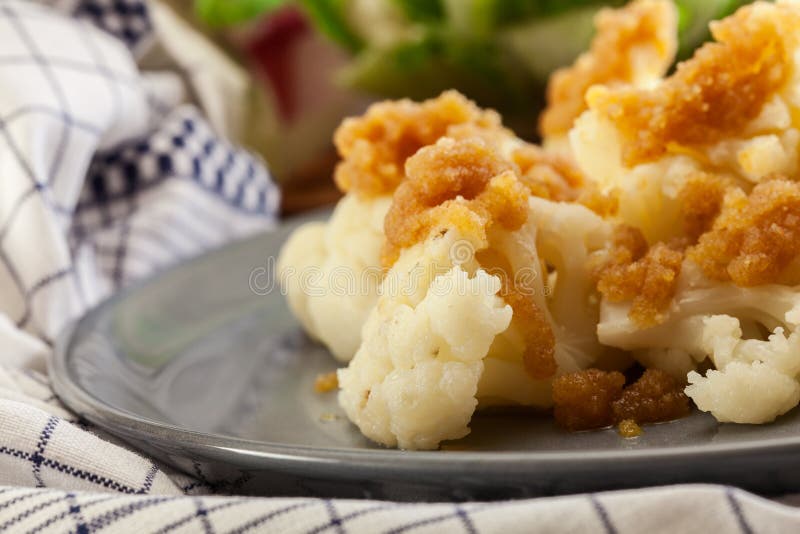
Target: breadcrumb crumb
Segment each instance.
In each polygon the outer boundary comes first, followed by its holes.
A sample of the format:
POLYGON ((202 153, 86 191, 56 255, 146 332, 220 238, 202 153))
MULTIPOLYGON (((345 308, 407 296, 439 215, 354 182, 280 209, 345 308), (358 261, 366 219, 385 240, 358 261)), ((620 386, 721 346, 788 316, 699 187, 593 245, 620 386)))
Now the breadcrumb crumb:
POLYGON ((764 105, 787 80, 792 62, 792 50, 787 49, 784 39, 800 31, 800 10, 788 3, 771 4, 759 2, 739 9, 734 15, 710 25, 716 42, 707 44, 697 50, 693 58, 678 65, 677 71, 654 88, 616 87, 593 87, 586 95, 589 107, 614 122, 623 136, 623 161, 628 166, 655 160, 671 150, 679 151, 684 147, 704 146, 731 136, 757 117, 764 105))
POLYGON ((612 407, 612 402, 620 397, 625 383, 625 376, 618 372, 607 372, 596 369, 589 369, 557 377, 553 382, 554 416, 558 425, 570 431, 576 431, 602 428, 614 424, 614 415, 612 407))
POLYGON ((677 14, 672 2, 661 0, 638 0, 621 9, 602 9, 595 19, 596 33, 589 51, 581 55, 572 66, 558 70, 551 76, 547 91, 548 106, 541 115, 540 130, 545 137, 565 134, 571 128, 574 121, 586 108, 584 95, 591 86, 598 84, 614 85, 635 82, 639 70, 646 69, 655 78, 662 76, 673 62, 677 47, 677 14), (636 52, 643 49, 654 55, 645 61, 636 57, 636 52))
POLYGON ((510 230, 518 229, 527 219, 527 190, 517 177, 513 164, 500 156, 495 150, 480 139, 474 138, 463 140, 443 139, 434 145, 423 148, 406 162, 407 179, 397 188, 384 223, 386 242, 382 256, 384 266, 389 267, 395 262, 401 250, 422 241, 436 228, 458 228, 466 235, 475 237, 477 242, 484 242, 487 227, 495 222, 510 230))
POLYGON ((574 163, 566 157, 548 152, 535 145, 527 143, 512 152, 511 159, 519 167, 522 182, 528 187, 531 195, 555 201, 572 201, 576 199, 582 186, 586 183, 586 179, 574 163))
POLYGON ((603 191, 594 182, 588 182, 582 189, 576 200, 576 202, 588 208, 605 219, 617 215, 619 208, 619 190, 615 188, 608 191, 603 191))
POLYGON ((553 383, 554 414, 558 425, 570 431, 590 430, 619 424, 621 433, 623 425, 632 430, 632 425, 669 421, 688 415, 690 407, 689 399, 683 392, 683 384, 679 384, 671 375, 659 369, 647 369, 637 381, 624 388, 625 377, 617 371, 608 372, 596 369, 589 369, 557 377, 553 383))
POLYGON ((632 420, 640 424, 660 422, 677 419, 688 414, 690 407, 689 400, 683 391, 684 384, 680 383, 669 374, 662 370, 651 368, 646 370, 638 380, 623 390, 621 397, 612 403, 615 421, 632 420))
MULTIPOLYGON (((523 356, 523 365, 526 372, 530 377, 536 380, 543 380, 551 377, 556 373, 558 366, 555 357, 555 336, 547 318, 535 301, 532 294, 514 287, 506 286, 503 291, 502 295, 504 299, 513 309, 513 316, 521 327, 526 346, 523 356)), ((509 276, 504 277, 507 281, 509 276)))
POLYGON ((316 393, 327 393, 335 390, 339 387, 337 374, 336 370, 328 373, 320 374, 316 377, 314 384, 314 389, 316 393))
POLYGON ((678 244, 658 243, 649 248, 640 231, 629 226, 621 225, 616 228, 611 251, 606 263, 598 271, 598 291, 611 302, 632 301, 629 317, 642 328, 663 322, 666 311, 675 294, 684 254, 678 244))
POLYGON ((643 430, 634 420, 630 419, 626 419, 619 422, 618 427, 618 432, 622 437, 627 438, 634 438, 639 436, 643 434, 643 430))
POLYGON ((678 197, 685 234, 694 244, 703 233, 709 230, 722 207, 726 189, 724 181, 715 175, 699 172, 689 178, 679 193, 678 197))
POLYGON ((689 257, 697 263, 709 278, 724 281, 730 281, 739 286, 754 286, 778 281, 783 271, 800 253, 800 184, 786 179, 774 179, 757 185, 748 196, 737 190, 732 190, 727 197, 721 213, 709 231, 700 236, 698 243, 688 251, 689 257))
POLYGON ((375 196, 392 193, 404 178, 404 166, 407 159, 423 147, 432 144, 447 134, 450 127, 458 125, 470 125, 473 134, 477 131, 493 131, 502 129, 500 117, 496 112, 479 108, 472 102, 456 91, 446 91, 437 98, 418 103, 407 99, 381 102, 372 105, 363 116, 345 119, 334 135, 334 142, 342 159, 335 171, 335 183, 344 192, 354 192, 363 196, 375 196))

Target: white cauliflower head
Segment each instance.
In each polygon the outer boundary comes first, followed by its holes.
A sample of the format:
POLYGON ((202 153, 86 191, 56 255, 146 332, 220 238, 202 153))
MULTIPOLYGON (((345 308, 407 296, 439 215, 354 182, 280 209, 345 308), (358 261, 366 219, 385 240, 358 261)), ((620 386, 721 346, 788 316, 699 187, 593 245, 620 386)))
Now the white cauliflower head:
POLYGON ((598 336, 603 343, 632 351, 634 355, 645 367, 662 369, 679 378, 687 377, 690 385, 684 390, 701 410, 709 412, 722 422, 751 423, 769 422, 794 407, 800 400, 800 386, 796 379, 800 369, 800 334, 798 330, 800 315, 800 288, 771 284, 753 287, 739 287, 730 282, 722 283, 708 280, 691 260, 685 260, 675 294, 661 322, 645 328, 630 317, 631 302, 616 303, 602 302, 598 336), (703 376, 693 370, 707 358, 714 367, 703 376), (764 339, 764 331, 771 333, 764 339))
POLYGON ((529 197, 515 168, 493 145, 479 138, 457 140, 446 138, 421 150, 407 162, 408 180, 398 188, 385 221, 388 257, 397 256, 381 285, 379 299, 364 328, 361 347, 347 369, 340 371, 340 403, 365 435, 381 443, 406 448, 434 448, 443 440, 464 436, 476 404, 516 404, 551 407, 551 382, 556 375, 585 368, 605 354, 596 337, 597 307, 588 258, 605 247, 612 229, 598 216, 582 205, 529 197))
POLYGON ((571 148, 580 167, 607 190, 616 190, 620 201, 620 216, 625 222, 642 230, 650 242, 669 239, 681 232, 679 192, 697 171, 714 173, 746 189, 775 173, 794 175, 799 170, 798 147, 800 140, 800 67, 800 6, 796 2, 782 1, 774 3, 758 2, 740 9, 731 17, 711 25, 716 42, 705 45, 672 75, 647 88, 596 85, 585 94, 589 109, 579 118, 570 134, 571 148))
MULTIPOLYGON (((548 322, 554 337, 554 356, 558 369, 555 376, 580 370, 593 365, 616 368, 624 359, 619 352, 600 343, 597 334, 599 302, 589 268, 591 258, 606 247, 611 235, 611 225, 589 209, 579 204, 557 202, 531 196, 527 222, 516 232, 489 232, 490 249, 504 256, 516 278, 520 279, 548 322)), ((485 370, 480 383, 478 395, 482 405, 497 404, 516 404, 548 408, 552 406, 551 387, 552 377, 535 380, 525 371, 523 356, 526 347, 523 333, 526 327, 524 317, 515 317, 510 328, 497 338, 485 361, 485 370)))
POLYGON ((688 374, 689 385, 685 392, 701 410, 709 412, 719 421, 756 424, 769 422, 793 408, 800 402, 800 385, 796 378, 800 368, 800 333, 794 332, 786 336, 782 327, 777 327, 766 341, 755 339, 742 339, 743 334, 738 319, 725 315, 704 317, 703 322, 702 345, 717 369, 707 370, 705 377, 693 371, 688 374))
POLYGON ((478 269, 472 276, 458 264, 430 280, 422 273, 437 273, 453 261, 448 257, 459 234, 452 229, 439 239, 430 240, 406 250, 386 277, 380 298, 364 326, 363 343, 348 367, 339 371, 340 403, 349 417, 367 437, 384 445, 412 449, 435 449, 442 440, 457 439, 469 433, 468 425, 477 404, 476 394, 483 369, 483 360, 496 335, 505 330, 511 320, 512 310, 497 295, 501 288, 501 280, 478 269))
POLYGON ((678 45, 677 38, 678 14, 674 3, 668 0, 636 0, 618 9, 603 8, 596 16, 594 22, 596 31, 589 50, 579 56, 573 65, 559 69, 550 78, 547 89, 548 105, 540 117, 540 128, 548 149, 563 150, 566 143, 566 135, 581 112, 586 109, 585 94, 590 87, 600 84, 612 86, 627 84, 639 87, 649 87, 658 81, 673 63, 678 45))
POLYGON ((684 376, 712 353, 705 338, 707 330, 705 319, 723 313, 737 318, 737 329, 740 322, 746 333, 757 337, 765 330, 772 332, 779 328, 792 333, 800 324, 800 290, 787 286, 772 284, 753 287, 739 287, 731 283, 721 283, 708 280, 691 260, 684 260, 676 291, 661 323, 644 327, 631 318, 631 301, 612 303, 605 298, 601 304, 600 321, 597 327, 599 340, 607 345, 630 351, 646 366, 663 369, 678 377, 684 376))
POLYGON ((283 247, 278 262, 278 273, 291 310, 309 334, 327 347, 338 360, 345 362, 351 359, 361 343, 361 329, 378 296, 378 289, 382 276, 380 265, 380 254, 383 241, 383 219, 391 201, 387 196, 364 199, 350 193, 341 200, 327 223, 313 222, 298 228, 283 247))

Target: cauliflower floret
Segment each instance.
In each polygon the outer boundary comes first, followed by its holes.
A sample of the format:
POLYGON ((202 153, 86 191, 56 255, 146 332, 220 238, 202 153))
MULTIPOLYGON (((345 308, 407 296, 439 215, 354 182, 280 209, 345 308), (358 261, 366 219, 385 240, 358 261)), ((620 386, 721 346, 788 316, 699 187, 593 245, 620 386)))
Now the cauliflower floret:
POLYGON ((705 377, 693 371, 688 374, 689 385, 684 392, 695 401, 699 409, 709 412, 719 421, 756 424, 769 422, 793 408, 800 402, 800 385, 796 379, 800 366, 800 333, 792 332, 787 338, 782 327, 777 327, 766 341, 755 339, 742 339, 743 333, 738 319, 727 315, 720 315, 703 318, 702 345, 717 369, 708 371, 705 377))
POLYGON ((584 97, 585 91, 595 84, 631 84, 644 87, 650 86, 664 75, 674 60, 677 49, 677 11, 673 3, 667 0, 637 0, 622 8, 601 10, 595 18, 596 33, 589 50, 581 55, 572 66, 560 69, 551 76, 547 90, 548 106, 541 115, 540 127, 549 149, 557 149, 564 144, 566 134, 572 126, 573 122, 586 108, 584 97))
POLYGON ((291 310, 309 334, 327 347, 338 360, 346 362, 352 358, 361 343, 360 329, 378 298, 378 287, 383 274, 380 268, 380 253, 383 242, 383 220, 391 201, 390 197, 361 198, 349 193, 341 200, 327 223, 313 222, 298 228, 283 247, 277 264, 279 276, 291 310))
POLYGON ((795 378, 800 371, 800 335, 797 331, 800 308, 800 291, 796 288, 774 285, 745 288, 703 280, 698 268, 687 266, 682 274, 683 280, 664 322, 649 328, 642 328, 629 318, 629 304, 602 304, 598 334, 602 342, 632 351, 635 357, 648 368, 659 368, 682 380, 688 376, 689 385, 684 391, 701 410, 711 412, 720 422, 765 423, 790 410, 800 402, 800 385, 795 378), (717 369, 708 370, 705 377, 694 371, 698 363, 708 357, 717 369), (757 338, 765 328, 773 333, 765 341, 757 338), (715 315, 720 309, 731 315, 715 315), (745 332, 753 338, 743 339, 745 332))
POLYGON ((695 372, 688 374, 689 385, 684 391, 692 399, 700 410, 710 412, 719 422, 758 424, 770 422, 795 407, 800 401, 800 385, 796 380, 761 362, 746 363, 737 361, 730 364, 722 371, 714 370, 707 371, 706 378, 695 372))
MULTIPOLYGON (((554 357, 558 367, 557 375, 574 372, 598 364, 610 368, 624 368, 625 356, 599 343, 596 330, 599 313, 595 289, 589 272, 590 258, 606 247, 612 231, 611 225, 584 206, 531 197, 529 203, 528 221, 516 232, 489 232, 490 251, 503 256, 510 265, 510 270, 543 312, 554 336, 554 357), (550 265, 552 274, 542 270, 545 263, 550 265)), ((478 396, 482 406, 496 404, 517 404, 548 408, 552 406, 551 386, 552 378, 533 380, 525 371, 523 359, 525 349, 523 317, 515 317, 510 328, 497 338, 485 361, 485 368, 479 387, 478 396)))
POLYGON ((600 321, 597 327, 600 343, 630 351, 644 366, 659 368, 681 378, 713 352, 704 337, 707 330, 704 320, 721 311, 742 321, 742 328, 750 335, 759 335, 763 328, 773 332, 777 330, 793 332, 800 326, 800 289, 776 284, 744 288, 727 283, 709 281, 691 260, 685 260, 681 272, 676 293, 662 321, 654 326, 644 328, 630 317, 631 302, 612 303, 604 299, 600 308, 600 321))
POLYGON ((800 334, 794 331, 786 338, 783 327, 777 327, 766 341, 755 339, 742 339, 743 333, 738 319, 727 315, 706 317, 703 321, 704 329, 702 339, 703 346, 718 370, 725 370, 730 363, 737 361, 746 363, 761 362, 791 377, 796 376, 800 370, 800 334))
POLYGON ((551 386, 553 377, 595 364, 606 351, 599 345, 595 331, 598 313, 588 257, 606 248, 612 227, 585 206, 529 196, 514 164, 503 156, 496 145, 481 138, 443 139, 421 150, 406 162, 407 178, 396 191, 384 225, 387 241, 382 259, 392 265, 381 286, 379 300, 362 333, 362 345, 348 369, 340 372, 341 402, 350 417, 368 437, 385 444, 409 448, 435 448, 441 440, 463 436, 477 403, 552 406, 551 386), (447 377, 447 398, 442 401, 443 377, 447 377))
POLYGON ((795 175, 800 165, 797 146, 800 139, 800 68, 800 4, 788 1, 774 3, 758 2, 740 9, 732 16, 711 26, 716 42, 700 48, 692 59, 681 64, 674 74, 649 88, 626 86, 596 86, 587 91, 586 98, 589 109, 578 119, 569 135, 571 147, 580 168, 608 190, 616 190, 619 196, 620 216, 624 222, 640 229, 651 243, 680 236, 682 232, 679 195, 688 179, 700 172, 718 175, 747 191, 755 184, 776 173, 795 175))
POLYGON ((451 229, 444 238, 428 241, 406 250, 387 276, 380 298, 364 326, 362 344, 349 366, 338 373, 340 388, 339 402, 349 417, 367 437, 384 445, 410 449, 435 449, 442 440, 461 438, 469 432, 468 424, 477 404, 476 394, 483 369, 483 360, 495 336, 507 328, 513 312, 497 294, 501 288, 501 280, 478 269, 472 277, 458 264, 429 281, 415 273, 440 271, 457 234, 451 229), (410 283, 414 286, 402 296, 404 286, 410 283))

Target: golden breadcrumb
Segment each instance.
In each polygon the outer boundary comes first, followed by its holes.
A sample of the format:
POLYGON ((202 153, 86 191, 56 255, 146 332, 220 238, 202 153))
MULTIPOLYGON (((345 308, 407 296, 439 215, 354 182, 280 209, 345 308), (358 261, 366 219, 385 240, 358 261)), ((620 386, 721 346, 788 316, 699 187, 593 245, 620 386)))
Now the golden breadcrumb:
POLYGON ((626 419, 618 422, 618 432, 621 437, 628 438, 634 438, 639 436, 643 434, 643 431, 639 425, 634 420, 630 419, 626 419))
POLYGON ((665 320, 665 312, 674 297, 684 255, 679 244, 658 243, 648 249, 644 238, 638 230, 621 224, 615 231, 613 245, 606 264, 599 269, 597 289, 610 302, 632 301, 629 316, 634 322, 643 327, 655 325, 665 320))
POLYGON ((679 151, 685 147, 703 146, 734 135, 759 114, 764 104, 785 82, 789 73, 793 51, 785 47, 784 38, 800 31, 800 10, 795 6, 759 2, 739 9, 735 14, 710 26, 717 43, 709 43, 697 50, 693 58, 680 64, 674 74, 653 89, 595 87, 587 93, 587 101, 590 107, 615 123, 623 138, 623 161, 628 166, 654 160, 672 150, 679 151))
POLYGON ((510 230, 518 229, 527 219, 528 191, 517 177, 513 164, 500 156, 495 150, 480 139, 453 140, 444 139, 437 144, 423 148, 406 162, 407 178, 396 190, 384 223, 386 241, 382 255, 384 266, 391 266, 397 258, 401 250, 424 240, 434 228, 459 228, 466 236, 474 236, 477 242, 484 242, 486 229, 495 222, 510 230))
POLYGON ((590 430, 620 424, 620 433, 629 438, 636 434, 639 424, 669 421, 688 415, 690 409, 689 400, 683 392, 683 386, 667 373, 657 369, 647 369, 637 381, 624 388, 625 378, 619 371, 608 372, 596 369, 587 369, 558 377, 553 382, 554 415, 558 425, 570 431, 590 430))
POLYGON ((665 371, 651 368, 646 370, 637 381, 624 389, 621 397, 611 403, 615 421, 631 420, 641 424, 673 420, 687 415, 690 409, 689 400, 683 391, 685 384, 681 384, 665 371))
POLYGON ((519 167, 522 182, 528 187, 531 195, 557 201, 573 201, 578 195, 579 188, 586 182, 584 176, 573 162, 562 156, 548 152, 535 145, 526 143, 512 152, 511 159, 519 167))
POLYGON ((572 66, 558 70, 551 76, 547 90, 548 106, 541 115, 540 130, 544 137, 564 134, 572 127, 574 120, 587 108, 584 97, 587 89, 596 84, 613 85, 635 81, 637 67, 650 69, 655 77, 663 76, 673 61, 677 48, 677 17, 672 2, 665 0, 638 0, 621 9, 602 9, 595 19, 596 33, 589 51, 581 55, 572 66), (657 62, 648 61, 646 65, 637 65, 636 49, 648 48, 649 53, 656 52, 657 62))
POLYGON ((721 213, 715 221, 711 230, 701 235, 697 244, 688 251, 689 257, 697 263, 709 278, 725 281, 729 280, 740 286, 753 286, 777 281, 785 268, 800 254, 800 183, 783 179, 774 179, 757 185, 748 196, 737 190, 731 190, 727 196, 721 213))
POLYGON ((408 100, 386 101, 372 105, 362 117, 345 119, 334 135, 334 142, 342 159, 335 171, 335 182, 344 193, 352 191, 363 196, 374 196, 391 193, 403 180, 405 161, 422 147, 434 143, 441 137, 447 135, 451 126, 469 124, 476 130, 502 130, 500 116, 495 112, 478 108, 475 104, 456 91, 448 91, 436 98, 419 103, 408 100))
POLYGON ((726 189, 726 184, 719 176, 699 172, 689 178, 679 193, 678 198, 685 234, 691 242, 695 243, 700 236, 709 230, 722 207, 726 189))
MULTIPOLYGON (((526 347, 523 356, 523 365, 526 372, 533 379, 540 380, 552 377, 556 372, 558 367, 555 358, 555 337, 551 327, 546 317, 535 301, 531 293, 512 286, 506 286, 503 291, 502 295, 506 303, 512 307, 514 319, 520 327, 526 347)), ((505 275, 504 280, 509 280, 511 277, 505 275)))
POLYGON ((326 393, 338 389, 338 380, 337 371, 320 374, 316 377, 314 384, 315 393, 326 393))
POLYGON ((607 372, 596 369, 588 369, 556 377, 553 382, 554 417, 558 425, 570 431, 586 430, 606 427, 614 423, 614 416, 612 408, 613 401, 621 397, 626 378, 620 372, 607 372))
POLYGON ((588 208, 603 218, 609 218, 614 216, 618 213, 619 207, 619 190, 615 188, 605 191, 601 190, 594 182, 587 182, 581 190, 576 200, 576 202, 588 208))

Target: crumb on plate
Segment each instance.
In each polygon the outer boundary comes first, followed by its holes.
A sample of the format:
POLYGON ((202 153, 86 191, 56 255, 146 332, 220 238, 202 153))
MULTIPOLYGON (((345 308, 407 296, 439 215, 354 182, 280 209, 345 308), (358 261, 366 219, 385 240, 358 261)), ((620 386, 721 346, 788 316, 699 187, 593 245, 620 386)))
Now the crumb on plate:
POLYGON ((320 374, 316 377, 314 384, 314 390, 318 393, 327 393, 335 390, 339 387, 337 374, 336 370, 328 373, 320 374))
POLYGON ((673 420, 689 414, 689 399, 683 392, 683 386, 666 372, 656 369, 647 369, 637 381, 625 388, 625 378, 621 373, 614 371, 609 372, 596 369, 589 369, 557 377, 553 383, 554 414, 557 423, 566 430, 575 431, 602 428, 628 420, 638 423, 652 423, 673 420))
POLYGON ((619 422, 618 427, 618 432, 622 437, 627 438, 634 438, 639 436, 643 434, 643 430, 634 420, 630 419, 626 419, 619 422))

